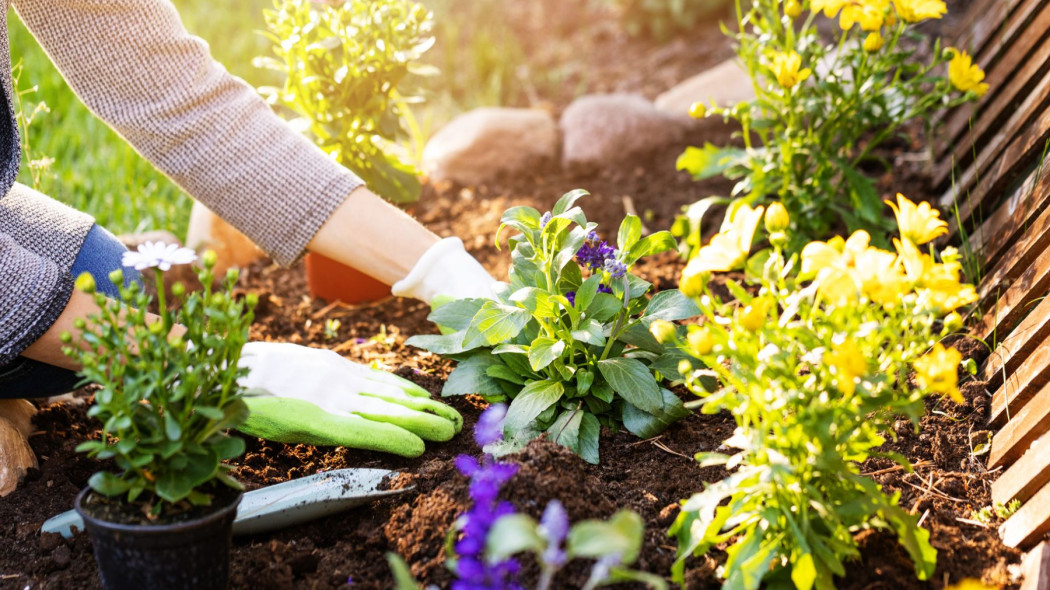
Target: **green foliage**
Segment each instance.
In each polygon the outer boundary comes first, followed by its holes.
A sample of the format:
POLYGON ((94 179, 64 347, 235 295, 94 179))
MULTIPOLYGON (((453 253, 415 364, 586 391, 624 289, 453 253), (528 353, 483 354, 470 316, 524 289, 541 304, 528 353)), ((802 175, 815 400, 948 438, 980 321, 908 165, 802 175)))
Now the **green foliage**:
POLYGON ((681 352, 666 348, 649 333, 648 326, 657 320, 678 321, 699 313, 695 304, 676 290, 663 291, 647 299, 651 284, 625 271, 621 276, 599 267, 585 277, 576 253, 603 247, 609 264, 627 269, 641 258, 677 247, 668 231, 640 237, 640 219, 628 215, 620 227, 616 249, 596 239, 595 224, 587 221, 581 209, 573 203, 586 192, 576 191, 563 195, 542 224, 540 212, 530 207, 513 207, 504 213, 501 225, 521 232, 508 240, 512 249, 510 281, 493 300, 465 299, 451 302, 433 311, 429 319, 452 333, 412 337, 408 343, 460 361, 444 386, 443 395, 481 394, 491 401, 511 400, 505 426, 508 439, 520 445, 543 432, 592 463, 598 463, 598 435, 601 425, 616 429, 622 425, 638 436, 651 437, 687 413, 679 399, 661 385, 662 375, 675 374, 681 352))
MULTIPOLYGON (((228 474, 231 468, 221 462, 243 454, 244 440, 227 432, 245 420, 248 412, 237 378, 246 372, 237 365, 253 317, 254 299, 236 300, 229 294, 236 281, 236 270, 229 271, 223 290, 212 290, 214 257, 207 258, 198 276, 204 289, 188 293, 180 283, 172 287, 173 309, 167 308, 161 270, 153 273, 158 289, 159 320, 151 320, 147 310, 154 298, 136 283, 121 288, 120 300, 94 294, 101 311, 76 325, 81 332, 76 342, 67 332, 65 354, 81 362, 84 380, 100 385, 88 414, 103 423, 101 440, 85 441, 76 449, 96 458, 114 460, 121 473, 97 472, 88 482, 96 492, 110 497, 125 494, 129 503, 143 497, 156 515, 167 505, 185 500, 197 505, 210 503, 207 487, 217 482, 242 490, 242 486, 228 474), (183 335, 173 335, 172 330, 177 325, 186 326, 183 335)), ((78 287, 87 293, 95 293, 90 274, 78 278, 78 287)), ((111 277, 117 285, 124 283, 119 270, 111 277)))
POLYGON ((394 203, 415 202, 421 191, 418 169, 398 156, 395 142, 409 137, 410 112, 406 104, 417 101, 409 75, 433 73, 417 61, 433 43, 431 15, 425 7, 409 0, 348 0, 332 3, 315 3, 308 0, 276 0, 274 9, 265 12, 268 31, 276 58, 257 58, 256 64, 285 74, 283 87, 262 89, 272 103, 283 105, 300 118, 295 122, 310 133, 317 145, 345 166, 355 171, 375 193, 394 203))
MULTIPOLYGON (((959 92, 939 71, 954 53, 935 43, 929 63, 921 63, 914 48, 924 39, 915 30, 916 22, 909 22, 889 0, 866 0, 852 3, 826 2, 841 8, 842 30, 826 43, 818 33, 817 21, 826 18, 819 12, 804 11, 797 0, 756 0, 745 7, 737 0, 738 32, 727 33, 735 39, 737 54, 753 83, 756 99, 735 105, 717 105, 697 110, 699 116, 719 116, 739 122, 747 149, 688 148, 677 165, 700 179, 720 174, 737 181, 731 194, 753 205, 775 197, 782 202, 793 218, 791 251, 797 251, 809 240, 825 237, 844 222, 848 231, 867 229, 877 244, 886 245, 892 225, 883 214, 880 197, 867 171, 891 166, 872 153, 886 141, 897 136, 902 126, 916 119, 928 125, 933 112, 976 99, 977 91, 959 92)), ((678 222, 675 233, 698 248, 700 225, 685 217, 678 222)))
POLYGON ((1015 499, 1004 505, 1004 504, 996 502, 994 505, 982 507, 981 509, 972 511, 970 518, 983 524, 990 525, 997 520, 1006 520, 1020 509, 1021 505, 1020 501, 1015 499))
POLYGON ((625 30, 632 36, 650 36, 660 40, 665 40, 675 35, 689 32, 695 29, 705 17, 709 17, 723 10, 731 4, 731 0, 612 0, 619 10, 621 22, 625 30))
MULTIPOLYGON (((918 425, 927 395, 942 394, 962 403, 957 384, 962 355, 939 341, 962 325, 955 308, 975 300, 972 286, 959 283, 960 263, 954 250, 925 253, 907 236, 922 235, 920 243, 934 237, 907 230, 913 226, 902 222, 897 254, 870 247, 866 232, 806 245, 801 255, 786 255, 775 240, 773 249, 760 250, 733 267, 743 269, 747 285, 725 282, 735 301, 723 301, 708 288, 709 270, 687 278, 705 321, 691 328, 683 348, 708 370, 685 366, 687 386, 699 396, 702 413, 729 412, 738 427, 724 446, 737 450, 733 456, 705 452, 696 457, 704 465, 723 464, 732 474, 685 501, 670 534, 678 538, 679 554, 672 575, 682 583, 685 560, 728 542, 724 588, 754 590, 762 583, 801 590, 833 588, 833 577, 845 575, 845 562, 859 555, 854 536, 862 529, 875 528, 894 532, 914 562, 917 577, 928 580, 937 560, 926 530, 917 527, 915 517, 898 505, 899 493, 888 495, 858 467, 871 456, 886 457, 911 470, 904 456, 879 450, 900 415, 918 425), (711 393, 701 380, 716 376, 723 387, 711 393), (915 385, 908 383, 914 369, 915 385)), ((759 219, 746 206, 734 216, 735 231, 751 234, 759 219)), ((777 229, 789 221, 779 214, 765 219, 777 229)), ((705 248, 694 261, 723 253, 705 248)), ((928 213, 926 219, 916 225, 929 228, 937 215, 928 213)), ((729 241, 721 233, 712 243, 729 241)), ((750 254, 750 240, 744 241, 745 254, 750 254)))

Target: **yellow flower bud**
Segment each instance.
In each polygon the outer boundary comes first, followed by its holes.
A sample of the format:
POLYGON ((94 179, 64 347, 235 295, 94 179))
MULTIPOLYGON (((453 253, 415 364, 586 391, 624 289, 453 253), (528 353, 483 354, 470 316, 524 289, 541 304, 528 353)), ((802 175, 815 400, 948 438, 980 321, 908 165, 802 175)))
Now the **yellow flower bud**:
POLYGON ((690 350, 694 355, 700 356, 709 354, 713 349, 715 342, 710 330, 706 328, 694 326, 690 328, 687 339, 690 350))
POLYGON ((674 324, 665 320, 655 320, 650 326, 650 332, 658 342, 665 344, 673 341, 676 336, 676 330, 674 324))
POLYGON ((756 299, 750 304, 746 306, 738 316, 737 320, 740 326, 751 331, 756 331, 763 326, 767 318, 768 306, 768 302, 764 300, 756 299))
POLYGON ((217 261, 217 255, 214 250, 208 249, 202 256, 201 261, 205 268, 210 269, 214 267, 217 261))
POLYGON ((245 295, 245 300, 248 306, 253 309, 258 305, 259 298, 257 293, 252 292, 245 295))
POLYGON ((73 340, 72 334, 68 331, 63 331, 60 335, 60 341, 66 344, 71 344, 73 340))
POLYGON ((803 9, 802 8, 801 3, 796 0, 786 0, 784 7, 785 14, 792 19, 798 18, 801 14, 803 9))
POLYGON ((883 47, 884 40, 879 32, 875 31, 868 34, 864 41, 863 46, 864 50, 870 53, 877 51, 883 47))
POLYGON ((156 321, 150 324, 149 324, 148 328, 151 333, 155 335, 159 334, 164 330, 164 326, 162 321, 156 321))
POLYGON ((678 363, 678 370, 680 375, 685 376, 693 370, 692 364, 689 360, 683 359, 678 363))
POLYGON ((75 282, 75 286, 78 290, 87 294, 94 294, 97 286, 94 277, 89 272, 84 272, 78 276, 75 282))
POLYGON ((116 286, 121 287, 124 283, 124 274, 122 269, 117 269, 109 273, 108 277, 111 283, 116 286))
POLYGON ((184 296, 186 291, 186 287, 181 281, 177 281, 172 285, 171 290, 172 294, 176 297, 180 298, 184 296))
POLYGON ((768 206, 764 216, 764 222, 766 230, 771 234, 778 232, 782 232, 787 230, 790 224, 790 218, 788 212, 782 203, 778 202, 774 202, 768 206))
POLYGON ((943 321, 945 330, 948 332, 955 332, 961 329, 963 325, 963 319, 959 313, 953 311, 945 317, 943 321))
POLYGON ((83 331, 86 327, 86 321, 82 318, 77 317, 73 321, 73 325, 75 329, 83 331))
POLYGON ((689 116, 695 119, 701 119, 707 116, 707 109, 703 102, 697 101, 692 104, 689 111, 689 116))

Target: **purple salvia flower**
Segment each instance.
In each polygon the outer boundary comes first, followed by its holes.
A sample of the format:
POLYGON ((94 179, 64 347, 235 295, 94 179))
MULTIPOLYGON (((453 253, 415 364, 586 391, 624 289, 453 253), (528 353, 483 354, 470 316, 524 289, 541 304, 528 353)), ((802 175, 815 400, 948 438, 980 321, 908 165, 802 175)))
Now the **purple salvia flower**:
POLYGON ((622 560, 622 556, 618 553, 613 553, 602 557, 597 561, 592 568, 589 578, 584 588, 594 588, 600 583, 608 578, 611 572, 612 568, 620 564, 622 560))
POLYGON ((503 423, 508 407, 504 404, 496 404, 490 406, 482 413, 474 429, 474 437, 477 444, 481 447, 501 441, 503 437, 503 423))
POLYGON ((561 547, 567 535, 570 523, 565 509, 557 499, 553 499, 547 505, 541 518, 539 532, 547 541, 547 546, 542 556, 542 561, 549 566, 560 567, 567 562, 567 552, 561 547))
POLYGON ((569 301, 570 305, 575 306, 576 291, 569 291, 565 293, 565 298, 569 301))
POLYGON ((607 258, 604 263, 603 269, 609 273, 611 277, 616 279, 621 278, 626 274, 627 268, 626 264, 617 260, 614 258, 607 258))
POLYGON ((548 211, 543 214, 540 219, 540 229, 544 228, 551 220, 553 217, 552 213, 548 211))
POLYGON ((599 293, 604 293, 611 294, 613 293, 612 288, 604 284, 599 284, 597 291, 599 293))

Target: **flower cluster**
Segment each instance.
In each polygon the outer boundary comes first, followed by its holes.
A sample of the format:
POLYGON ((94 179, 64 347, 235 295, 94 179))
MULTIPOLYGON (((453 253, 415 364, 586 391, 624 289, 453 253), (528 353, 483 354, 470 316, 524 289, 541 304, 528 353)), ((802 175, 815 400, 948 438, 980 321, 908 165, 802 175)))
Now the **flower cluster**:
POLYGON ((152 242, 148 241, 138 246, 137 250, 124 252, 122 259, 122 265, 140 271, 150 268, 157 268, 163 271, 168 271, 174 265, 190 264, 197 259, 195 251, 191 248, 181 247, 177 244, 167 244, 163 242, 152 242))
POLYGON ((587 239, 577 252, 576 257, 577 261, 593 272, 604 268, 609 261, 616 262, 616 257, 617 253, 616 249, 600 238, 596 231, 592 231, 587 234, 587 239))
MULTIPOLYGON (((470 478, 469 493, 473 503, 471 509, 460 517, 459 524, 462 534, 454 547, 459 558, 456 565, 458 580, 452 584, 452 590, 490 590, 507 589, 516 590, 523 587, 516 581, 521 565, 512 558, 491 562, 485 558, 486 540, 493 525, 500 517, 514 513, 514 507, 508 502, 498 500, 501 488, 517 473, 517 465, 497 461, 490 455, 485 454, 480 461, 468 455, 460 455, 455 460, 456 467, 463 475, 470 478)), ((481 447, 502 441, 503 422, 506 412, 506 405, 498 404, 489 407, 481 416, 475 428, 475 440, 481 447)))

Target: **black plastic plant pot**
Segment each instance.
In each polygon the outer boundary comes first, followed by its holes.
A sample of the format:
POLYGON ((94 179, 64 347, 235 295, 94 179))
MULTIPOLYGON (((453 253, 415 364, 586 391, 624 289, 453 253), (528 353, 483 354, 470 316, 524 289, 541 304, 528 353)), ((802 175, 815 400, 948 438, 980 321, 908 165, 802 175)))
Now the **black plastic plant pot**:
POLYGON ((86 487, 75 498, 75 510, 82 517, 91 539, 103 587, 108 590, 225 590, 227 583, 233 523, 241 497, 239 493, 233 496, 227 505, 217 506, 215 511, 196 519, 157 525, 120 524, 102 520, 85 511, 83 501, 92 490, 86 487))

